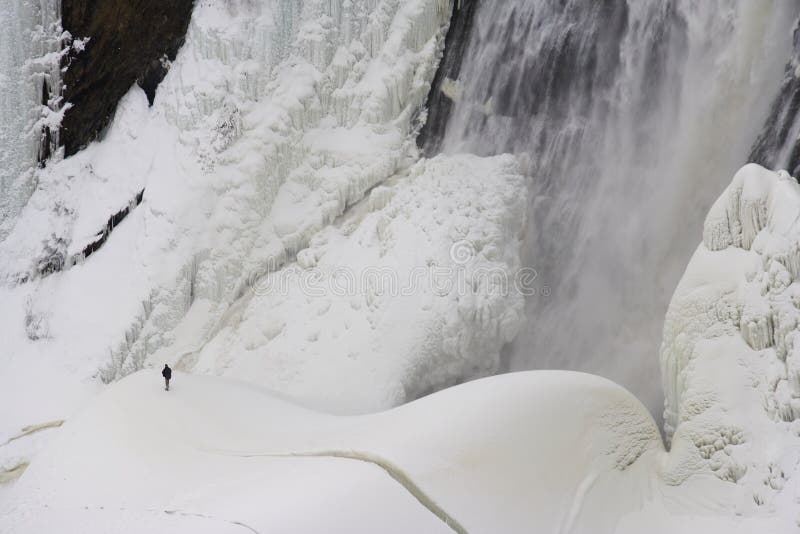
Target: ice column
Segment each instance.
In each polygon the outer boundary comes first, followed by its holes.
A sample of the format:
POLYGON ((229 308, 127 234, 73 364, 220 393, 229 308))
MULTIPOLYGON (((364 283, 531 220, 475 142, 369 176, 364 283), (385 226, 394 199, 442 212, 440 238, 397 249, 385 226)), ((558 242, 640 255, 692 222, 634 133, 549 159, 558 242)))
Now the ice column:
POLYGON ((35 185, 34 174, 37 160, 42 161, 50 155, 57 144, 57 114, 53 112, 60 106, 60 55, 61 41, 60 0, 0 0, 0 240, 7 236, 15 216, 29 198, 35 185))

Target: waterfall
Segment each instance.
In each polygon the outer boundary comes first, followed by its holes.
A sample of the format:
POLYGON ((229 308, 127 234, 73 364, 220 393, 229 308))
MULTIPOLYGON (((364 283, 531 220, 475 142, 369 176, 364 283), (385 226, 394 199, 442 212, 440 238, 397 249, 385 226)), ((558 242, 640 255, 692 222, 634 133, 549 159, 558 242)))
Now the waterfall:
POLYGON ((677 0, 606 1, 509 0, 479 3, 457 80, 445 80, 441 88, 453 101, 440 146, 445 153, 515 153, 522 159, 529 182, 529 217, 524 261, 538 272, 539 291, 527 301, 528 324, 506 355, 508 369, 569 368, 602 374, 630 388, 655 413, 660 415, 662 398, 658 367, 658 349, 666 306, 692 250, 701 239, 703 215, 734 172, 744 162, 779 90, 784 67, 792 47, 792 31, 800 2, 677 0))
POLYGON ((54 112, 60 104, 60 55, 61 43, 60 0, 0 0, 0 148, 0 241, 8 234, 18 213, 30 197, 35 186, 34 171, 38 160, 42 164, 57 146, 57 127, 53 124, 54 112))
POLYGON ((752 149, 750 160, 769 168, 784 169, 796 177, 800 171, 800 21, 799 19, 794 31, 794 42, 792 59, 786 65, 784 76, 779 95, 774 101, 768 118, 752 149))

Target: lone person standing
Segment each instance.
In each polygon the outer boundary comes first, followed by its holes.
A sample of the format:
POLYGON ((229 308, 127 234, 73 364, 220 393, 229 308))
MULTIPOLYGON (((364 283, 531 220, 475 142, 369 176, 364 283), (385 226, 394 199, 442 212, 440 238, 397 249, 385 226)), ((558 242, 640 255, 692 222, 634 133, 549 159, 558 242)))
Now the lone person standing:
POLYGON ((165 390, 169 392, 169 385, 172 373, 172 371, 170 367, 166 364, 165 365, 161 373, 165 380, 165 390))

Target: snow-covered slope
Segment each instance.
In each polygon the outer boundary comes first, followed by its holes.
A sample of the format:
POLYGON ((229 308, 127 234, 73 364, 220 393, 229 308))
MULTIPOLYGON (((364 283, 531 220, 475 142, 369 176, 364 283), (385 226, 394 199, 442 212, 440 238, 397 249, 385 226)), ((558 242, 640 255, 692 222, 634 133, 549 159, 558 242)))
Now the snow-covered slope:
POLYGON ((246 532, 458 532, 462 533, 565 532, 612 532, 615 517, 637 508, 648 498, 648 475, 640 466, 651 465, 661 449, 657 429, 645 408, 625 390, 602 378, 572 373, 542 372, 500 376, 462 385, 385 413, 355 417, 327 416, 298 407, 247 384, 218 378, 177 374, 170 392, 165 392, 157 372, 142 371, 110 387, 86 412, 69 422, 48 453, 35 463, 18 484, 26 499, 0 512, 0 530, 10 533, 33 532, 58 522, 60 532, 138 532, 142 523, 155 532, 239 532, 246 532))
MULTIPOLYGON (((514 277, 519 265, 519 234, 524 222, 524 199, 513 158, 505 157, 485 159, 465 156, 422 161, 378 188, 333 225, 318 234, 293 263, 255 282, 214 325, 209 318, 213 302, 198 298, 174 333, 175 345, 158 351, 150 358, 157 367, 167 360, 186 370, 237 377, 264 385, 330 411, 363 412, 392 406, 455 382, 496 372, 500 347, 514 336, 521 320, 522 297, 514 277)), ((0 417, 3 441, 18 434, 21 427, 67 418, 75 408, 102 388, 101 377, 115 377, 130 360, 110 357, 106 343, 114 334, 104 329, 107 322, 125 314, 113 302, 138 288, 118 284, 117 273, 126 268, 126 256, 100 251, 81 266, 29 284, 4 290, 7 297, 1 304, 11 321, 5 325, 9 350, 2 354, 0 381, 0 417), (105 285, 106 293, 94 293, 95 285, 105 285)), ((0 459, 6 470, 29 460, 38 446, 31 436, 0 448, 0 459)), ((140 229, 126 222, 115 231, 114 238, 124 240, 140 229)), ((157 321, 143 327, 151 332, 170 326, 157 321)), ((157 270, 158 263, 143 265, 157 270)))

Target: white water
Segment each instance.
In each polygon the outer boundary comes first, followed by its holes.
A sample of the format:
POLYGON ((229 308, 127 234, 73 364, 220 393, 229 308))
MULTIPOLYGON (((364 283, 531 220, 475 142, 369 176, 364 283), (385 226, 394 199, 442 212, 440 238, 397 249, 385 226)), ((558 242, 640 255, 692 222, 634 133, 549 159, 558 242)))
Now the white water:
POLYGON ((703 217, 713 200, 745 159, 777 92, 792 45, 792 28, 798 13, 799 2, 701 0, 614 2, 600 3, 511 0, 481 4, 460 76, 461 96, 450 119, 443 145, 445 152, 469 151, 484 154, 511 151, 523 156, 529 176, 530 209, 526 261, 539 272, 540 289, 553 294, 528 299, 528 324, 509 353, 509 368, 571 368, 602 374, 630 388, 658 415, 662 401, 657 355, 666 304, 693 249, 701 237, 703 217))
POLYGON ((58 96, 59 73, 57 52, 60 47, 60 0, 0 0, 0 148, 0 240, 7 235, 15 217, 33 192, 34 184, 34 169, 40 144, 41 126, 36 123, 48 114, 42 104, 42 88, 45 81, 51 87, 50 91, 58 96))

